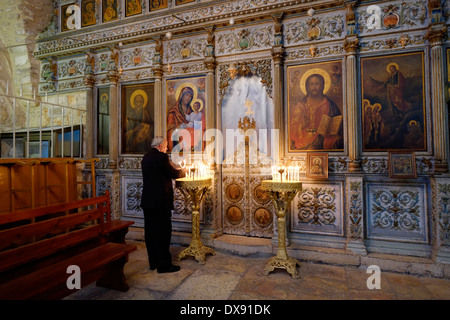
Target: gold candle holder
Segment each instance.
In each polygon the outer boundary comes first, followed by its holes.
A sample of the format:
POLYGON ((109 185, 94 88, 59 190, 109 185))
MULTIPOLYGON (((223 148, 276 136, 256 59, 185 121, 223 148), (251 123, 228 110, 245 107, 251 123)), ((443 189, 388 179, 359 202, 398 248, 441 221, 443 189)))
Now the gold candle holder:
POLYGON ((302 189, 302 183, 298 181, 284 181, 264 180, 261 185, 263 189, 267 190, 273 201, 278 220, 278 253, 268 261, 264 270, 264 274, 267 275, 276 268, 286 269, 289 274, 294 278, 300 278, 297 269, 297 264, 300 268, 300 262, 297 260, 288 256, 286 248, 286 225, 285 216, 287 210, 298 191, 302 189))
POLYGON ((200 239, 200 205, 208 187, 211 183, 211 178, 199 178, 195 179, 185 178, 175 179, 176 185, 180 190, 184 196, 186 203, 191 203, 192 207, 192 237, 190 246, 178 255, 178 261, 187 256, 193 256, 199 263, 206 264, 206 254, 210 254, 215 255, 214 250, 203 245, 200 239))

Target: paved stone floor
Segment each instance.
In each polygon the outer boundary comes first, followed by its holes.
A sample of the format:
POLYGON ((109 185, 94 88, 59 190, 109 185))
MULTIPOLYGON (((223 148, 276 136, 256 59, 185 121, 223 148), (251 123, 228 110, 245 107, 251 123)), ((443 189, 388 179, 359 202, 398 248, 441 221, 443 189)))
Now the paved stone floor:
MULTIPOLYGON (((293 279, 285 270, 277 269, 266 276, 262 273, 269 257, 245 257, 216 250, 216 255, 207 255, 206 264, 202 265, 191 257, 187 257, 178 262, 174 259, 174 263, 182 266, 178 273, 162 274, 149 270, 144 241, 128 241, 138 246, 138 250, 131 254, 125 268, 126 275, 130 289, 125 293, 98 287, 92 284, 65 298, 69 300, 325 300, 421 300, 450 299, 450 280, 446 279, 422 277, 381 271, 381 289, 368 289, 366 283, 369 276, 364 269, 353 268, 303 262, 299 272, 301 279, 293 279)), ((184 249, 183 247, 172 246, 171 251, 174 258, 184 249)))

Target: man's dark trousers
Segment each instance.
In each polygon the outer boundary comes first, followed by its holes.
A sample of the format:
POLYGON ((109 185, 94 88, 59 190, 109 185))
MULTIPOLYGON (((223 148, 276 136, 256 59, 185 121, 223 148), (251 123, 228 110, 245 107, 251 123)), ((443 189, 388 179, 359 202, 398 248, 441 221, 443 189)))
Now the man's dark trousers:
POLYGON ((145 238, 146 246, 149 259, 150 268, 166 269, 171 266, 172 261, 170 249, 172 225, 171 218, 171 209, 152 209, 144 208, 145 238))

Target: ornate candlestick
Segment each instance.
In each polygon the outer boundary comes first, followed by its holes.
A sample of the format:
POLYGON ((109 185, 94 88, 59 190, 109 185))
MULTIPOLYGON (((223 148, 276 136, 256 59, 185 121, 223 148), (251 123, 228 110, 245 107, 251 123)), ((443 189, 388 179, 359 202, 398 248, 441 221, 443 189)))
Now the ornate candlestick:
POLYGON ((199 211, 201 202, 206 192, 207 188, 211 183, 211 178, 198 178, 194 179, 190 178, 175 179, 176 185, 184 195, 186 203, 192 203, 192 238, 190 246, 178 255, 178 260, 182 259, 186 256, 193 256, 198 261, 203 264, 205 264, 206 254, 211 253, 209 254, 215 255, 214 250, 203 245, 200 239, 200 213, 199 211))
POLYGON ((271 258, 266 265, 264 272, 265 275, 267 275, 276 268, 286 269, 288 273, 290 273, 293 278, 300 278, 296 266, 301 263, 297 260, 288 256, 286 248, 285 229, 285 219, 286 211, 298 191, 302 189, 302 183, 298 181, 284 181, 264 180, 261 185, 263 189, 267 190, 271 197, 278 217, 278 251, 276 256, 271 258))

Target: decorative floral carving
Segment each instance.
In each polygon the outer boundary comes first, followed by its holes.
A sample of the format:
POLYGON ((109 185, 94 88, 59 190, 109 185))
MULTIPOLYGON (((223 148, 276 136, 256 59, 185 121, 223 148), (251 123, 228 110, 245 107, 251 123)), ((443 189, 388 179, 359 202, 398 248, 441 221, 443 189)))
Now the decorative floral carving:
POLYGON ((365 33, 373 33, 377 30, 377 32, 384 31, 388 32, 392 29, 407 29, 421 27, 425 27, 428 19, 427 1, 422 0, 411 3, 404 2, 388 3, 381 6, 380 15, 381 13, 381 27, 380 29, 371 29, 367 28, 367 21, 372 13, 367 13, 367 7, 360 8, 357 12, 358 27, 360 34, 365 33))
POLYGON ((274 41, 273 29, 273 25, 263 25, 253 28, 248 28, 237 30, 233 32, 223 33, 218 33, 216 36, 216 51, 218 56, 226 54, 230 54, 238 52, 265 49, 271 48, 274 41))
POLYGON ((312 18, 306 21, 287 22, 285 25, 285 34, 286 44, 289 45, 315 40, 319 40, 329 38, 337 38, 343 36, 344 27, 343 14, 330 17, 312 18))
POLYGON ((439 228, 437 229, 439 230, 438 235, 442 244, 446 245, 450 245, 450 184, 444 183, 438 183, 438 197, 439 201, 437 207, 437 216, 439 228))
POLYGON ((363 225, 362 221, 363 217, 363 206, 362 199, 363 195, 362 186, 362 178, 352 179, 350 178, 347 182, 347 198, 348 218, 349 224, 348 229, 348 233, 349 238, 357 239, 361 239, 363 234, 363 225))
POLYGON ((323 188, 313 187, 305 190, 299 195, 298 210, 298 222, 300 223, 316 225, 334 225, 336 220, 336 207, 335 203, 336 195, 334 188, 323 188))
POLYGON ((127 181, 126 183, 125 204, 125 209, 126 215, 132 215, 134 216, 143 217, 143 211, 140 205, 141 205, 142 191, 143 185, 142 181, 127 181))
POLYGON ((427 208, 427 188, 425 184, 419 183, 412 183, 401 185, 390 183, 367 183, 365 189, 367 193, 367 237, 370 239, 399 240, 404 241, 426 243, 428 240, 428 232, 427 223, 428 219, 427 208))
POLYGON ((379 190, 373 194, 372 199, 373 199, 372 214, 372 226, 376 228, 402 230, 412 231, 416 230, 420 232, 421 228, 419 218, 420 216, 419 193, 407 190, 397 189, 399 190, 379 190))
MULTIPOLYGON (((235 64, 236 71, 238 76, 251 76, 255 75, 261 77, 261 82, 266 88, 268 94, 271 98, 273 89, 271 69, 272 70, 271 64, 271 60, 267 59, 268 60, 247 61, 239 62, 235 64)), ((229 64, 223 64, 219 66, 219 96, 223 97, 229 84, 232 79, 229 73, 229 64)))

